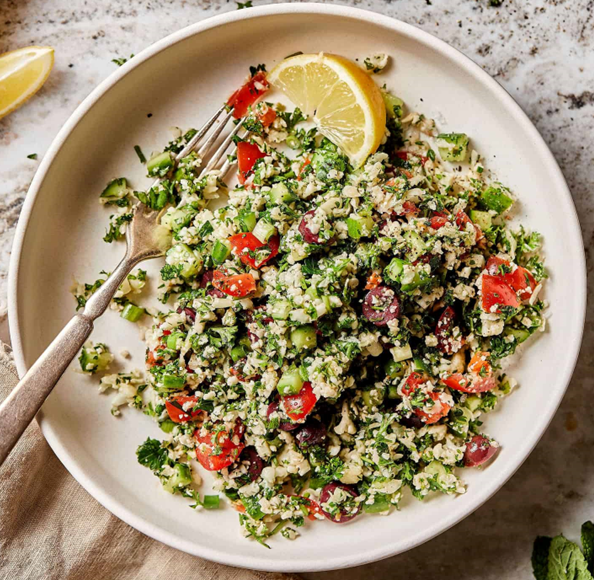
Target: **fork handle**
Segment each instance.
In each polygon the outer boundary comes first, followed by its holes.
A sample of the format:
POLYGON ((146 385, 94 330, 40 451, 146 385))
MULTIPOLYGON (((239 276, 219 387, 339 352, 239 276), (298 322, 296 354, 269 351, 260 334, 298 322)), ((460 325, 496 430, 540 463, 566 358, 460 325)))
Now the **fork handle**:
POLYGON ((73 317, 28 371, 0 406, 0 465, 3 463, 16 443, 41 407, 45 400, 93 330, 94 320, 106 310, 112 297, 126 277, 139 260, 133 259, 127 254, 114 271, 86 303, 83 312, 73 317))

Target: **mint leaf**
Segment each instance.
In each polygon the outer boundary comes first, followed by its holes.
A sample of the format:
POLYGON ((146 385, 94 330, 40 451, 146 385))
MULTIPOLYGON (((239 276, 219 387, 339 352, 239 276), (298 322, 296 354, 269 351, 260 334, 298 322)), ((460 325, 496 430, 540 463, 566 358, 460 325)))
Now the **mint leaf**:
POLYGON ((555 537, 551 542, 548 561, 548 573, 547 580, 593 580, 592 576, 588 570, 586 561, 581 551, 577 545, 560 535, 555 537))
POLYGON ((589 572, 594 575, 594 523, 587 521, 582 525, 581 532, 581 540, 583 552, 586 560, 589 572))
POLYGON ((538 536, 534 542, 532 556, 531 560, 533 569, 533 573, 536 580, 547 580, 548 574, 548 563, 549 551, 552 539, 550 537, 538 536))

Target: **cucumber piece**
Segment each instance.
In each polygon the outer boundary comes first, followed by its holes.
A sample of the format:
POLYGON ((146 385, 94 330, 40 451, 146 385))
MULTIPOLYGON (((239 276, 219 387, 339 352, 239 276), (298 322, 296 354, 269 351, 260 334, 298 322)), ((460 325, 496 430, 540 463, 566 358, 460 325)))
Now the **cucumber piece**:
POLYGON ((448 423, 450 428, 458 437, 465 438, 468 432, 469 424, 472 419, 472 413, 470 409, 466 407, 458 407, 449 415, 454 418, 448 423))
POLYGON ((174 164, 173 159, 169 151, 165 151, 150 158, 147 163, 147 171, 149 176, 154 177, 164 177, 170 171, 174 164))
POLYGON ((277 385, 277 390, 281 396, 294 395, 299 393, 303 385, 303 381, 300 375, 298 368, 293 367, 284 372, 277 385))
POLYGON ((301 143, 299 139, 295 136, 293 135, 289 135, 286 139, 286 144, 291 148, 296 150, 300 148, 301 147, 301 143))
POLYGON ((406 253, 408 258, 410 262, 416 261, 419 257, 427 252, 427 246, 418 233, 414 231, 406 231, 403 236, 406 241, 408 249, 406 253))
POLYGON ((518 344, 519 344, 525 341, 529 338, 530 334, 529 330, 522 329, 510 328, 506 330, 506 334, 510 334, 514 336, 518 344))
POLYGON ((237 362, 243 358, 247 356, 247 352, 243 346, 240 345, 233 347, 230 352, 230 355, 233 361, 233 362, 237 362))
POLYGON ((444 161, 457 162, 463 162, 466 160, 468 153, 469 137, 463 133, 443 133, 437 136, 438 149, 441 157, 444 161))
POLYGON ((406 346, 398 347, 394 347, 390 349, 394 362, 398 363, 399 362, 412 358, 413 356, 412 350, 409 344, 404 345, 406 346))
POLYGON ((472 396, 468 396, 465 402, 466 407, 472 412, 476 412, 480 407, 482 403, 482 401, 481 397, 474 395, 470 395, 472 396))
POLYGON ((176 375, 164 374, 163 377, 163 389, 175 391, 176 390, 180 390, 184 387, 185 381, 184 377, 176 375))
POLYGON ((182 338, 184 337, 183 333, 177 332, 176 332, 167 336, 166 343, 167 349, 173 350, 177 350, 177 345, 178 339, 182 338))
POLYGON ((254 212, 242 210, 239 214, 235 219, 240 228, 242 232, 252 232, 256 225, 257 219, 256 215, 254 212))
POLYGON ((378 407, 383 402, 385 393, 384 393, 383 389, 379 389, 375 387, 367 390, 362 391, 361 395, 364 402, 368 409, 371 410, 378 407))
POLYGON ((471 210, 469 215, 470 219, 484 231, 490 229, 492 225, 492 218, 490 214, 485 211, 471 210))
POLYGON ((171 420, 170 419, 166 419, 160 423, 159 422, 159 426, 163 432, 167 433, 171 433, 177 424, 171 420))
POLYGON ((498 215, 508 210, 513 205, 513 199, 504 193, 501 188, 489 187, 484 191, 482 192, 479 201, 480 205, 483 209, 495 211, 498 215))
POLYGON ((170 493, 174 493, 178 490, 192 483, 191 471, 189 466, 185 464, 177 463, 174 466, 175 473, 166 480, 163 484, 164 489, 170 493))
POLYGON ((391 505, 386 495, 384 494, 376 494, 374 497, 374 504, 365 504, 363 505, 365 513, 380 513, 385 512, 389 510, 391 505))
POLYGON ((348 234, 353 240, 358 240, 362 237, 368 237, 371 233, 374 226, 374 220, 369 216, 362 216, 355 214, 346 220, 348 234))
POLYGON ((447 475, 447 471, 443 464, 438 461, 432 460, 424 469, 425 473, 433 476, 437 476, 438 479, 447 475))
POLYGON ((170 265, 177 266, 181 265, 182 267, 180 274, 182 277, 188 279, 196 276, 202 267, 202 258, 188 246, 185 244, 181 243, 175 245, 166 252, 166 263, 170 265))
POLYGON ((205 509, 218 509, 220 506, 220 497, 217 495, 203 495, 202 506, 205 509))
POLYGON ((388 377, 393 378, 399 378, 404 376, 405 372, 405 367, 401 363, 394 360, 390 360, 385 364, 384 369, 388 377))
POLYGON ((129 190, 126 178, 116 178, 110 182, 100 195, 100 198, 106 203, 111 203, 124 198, 128 194, 130 190, 129 190))
POLYGON ((428 372, 428 368, 427 367, 421 358, 417 357, 416 356, 413 360, 413 362, 414 370, 418 372, 428 372))
POLYGON ((299 374, 301 378, 304 382, 309 380, 307 379, 309 379, 307 367, 304 365, 303 365, 299 367, 299 374))
POLYGON ((252 232, 255 237, 261 242, 264 243, 268 241, 271 237, 277 234, 277 231, 275 227, 267 221, 261 218, 256 224, 252 232))
POLYGON ((388 399, 392 400, 401 398, 398 392, 398 386, 393 384, 392 384, 388 386, 388 387, 386 395, 388 399))
POLYGON ((391 118, 401 118, 403 114, 403 108, 404 102, 399 98, 385 91, 382 91, 382 95, 386 109, 387 115, 391 118))
POLYGON ((137 306, 132 303, 128 303, 121 312, 120 316, 125 319, 132 322, 137 322, 142 316, 145 312, 144 309, 137 306))
POLYGON ((300 351, 315 348, 317 344, 317 337, 315 328, 310 325, 305 325, 300 327, 296 328, 291 331, 290 338, 293 345, 300 351))
POLYGON ((292 306, 289 301, 285 300, 280 300, 271 305, 270 312, 273 319, 280 320, 286 320, 289 316, 292 309, 292 306))
POLYGON ((197 209, 190 205, 186 205, 180 208, 170 208, 161 219, 161 224, 174 232, 176 232, 189 225, 193 218, 197 215, 198 211, 197 209))
POLYGON ((296 198, 289 190, 285 184, 281 182, 273 184, 269 194, 271 202, 275 204, 279 205, 283 203, 288 203, 295 200, 296 198))
POLYGON ((214 264, 219 265, 226 261, 229 256, 231 252, 231 243, 227 240, 221 240, 216 239, 211 252, 211 256, 214 264))
POLYGON ((404 267, 407 263, 403 260, 399 258, 393 258, 386 268, 384 270, 384 276, 388 278, 394 282, 400 282, 400 278, 403 272, 404 267))

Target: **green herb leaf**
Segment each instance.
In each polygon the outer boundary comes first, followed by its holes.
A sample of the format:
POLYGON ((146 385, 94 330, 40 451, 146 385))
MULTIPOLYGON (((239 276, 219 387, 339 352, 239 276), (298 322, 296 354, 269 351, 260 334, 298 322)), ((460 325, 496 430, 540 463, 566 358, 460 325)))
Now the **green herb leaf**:
POLYGON ((538 536, 534 542, 531 562, 532 560, 533 573, 536 580, 547 580, 548 574, 548 563, 549 551, 552 539, 550 537, 538 536))
POLYGON ((588 521, 582 525, 581 532, 581 539, 582 547, 587 564, 589 572, 594 575, 594 522, 588 521))
POLYGON ((144 443, 139 446, 136 453, 139 463, 149 468, 153 471, 160 472, 168 459, 168 453, 166 449, 161 446, 161 442, 155 439, 149 437, 144 443))
POLYGON ((586 560, 578 546, 560 535, 554 538, 551 542, 548 559, 548 573, 547 580, 592 580, 592 576, 588 570, 586 560))
POLYGON ((28 160, 29 159, 36 160, 38 156, 37 153, 35 153, 27 155, 28 160))

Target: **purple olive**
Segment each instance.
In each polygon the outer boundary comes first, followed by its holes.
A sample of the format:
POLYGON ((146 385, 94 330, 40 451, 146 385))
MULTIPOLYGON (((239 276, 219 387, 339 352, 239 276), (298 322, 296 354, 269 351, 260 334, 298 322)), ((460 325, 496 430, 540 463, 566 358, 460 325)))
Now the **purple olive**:
POLYGON ((248 474, 247 474, 252 482, 256 480, 260 475, 264 467, 264 462, 257 453, 256 448, 249 446, 244 449, 240 457, 240 462, 248 462, 248 474))
POLYGON ((315 214, 315 210, 310 210, 304 214, 299 226, 299 231, 302 235, 305 242, 313 244, 319 244, 320 240, 319 235, 312 232, 309 226, 309 222, 315 214))
POLYGON ((214 297, 224 298, 228 296, 220 290, 212 286, 212 282, 214 274, 213 270, 209 270, 204 273, 201 278, 200 287, 203 288, 208 288, 207 294, 214 297))
POLYGON ((343 507, 336 513, 332 513, 328 512, 324 509, 324 505, 329 501, 333 493, 339 488, 355 499, 358 495, 354 487, 349 485, 338 482, 331 482, 324 487, 320 495, 320 499, 319 501, 321 509, 325 516, 327 518, 335 523, 344 523, 351 520, 359 514, 360 510, 360 505, 353 506, 349 509, 343 507))
MULTIPOLYGON (((300 423, 294 423, 290 421, 284 421, 280 420, 279 429, 285 431, 291 431, 300 427, 300 423)), ((267 411, 267 419, 270 420, 270 416, 274 413, 280 413, 280 406, 278 401, 274 401, 269 404, 267 411)))
POLYGON ((402 425, 408 428, 413 428, 418 429, 424 426, 425 424, 420 417, 415 414, 411 414, 410 416, 406 417, 401 417, 398 422, 402 425))
POLYGON ((306 448, 324 443, 327 437, 327 431, 325 425, 317 419, 310 418, 306 422, 295 435, 299 448, 306 448))
POLYGON ((394 291, 390 288, 386 286, 378 286, 368 292, 364 300, 362 311, 364 316, 371 322, 377 326, 384 326, 390 321, 399 317, 400 311, 400 302, 394 291))
POLYGON ((179 307, 176 312, 180 314, 184 312, 188 321, 193 324, 195 321, 196 315, 196 311, 193 309, 188 307, 184 308, 179 307))

